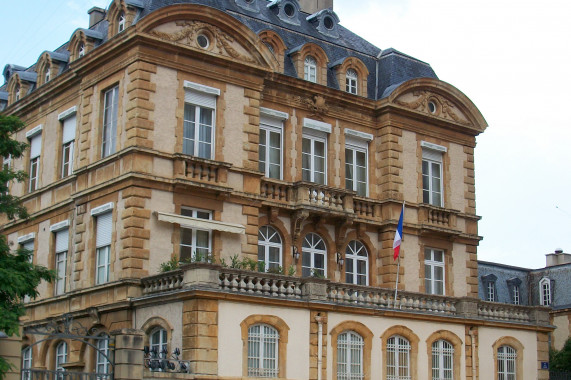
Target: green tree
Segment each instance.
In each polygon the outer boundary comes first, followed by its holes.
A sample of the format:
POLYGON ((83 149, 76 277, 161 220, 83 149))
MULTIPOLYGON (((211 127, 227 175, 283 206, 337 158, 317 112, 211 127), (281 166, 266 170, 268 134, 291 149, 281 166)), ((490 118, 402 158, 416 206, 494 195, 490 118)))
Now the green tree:
MULTIPOLYGON (((31 262, 32 252, 20 248, 15 251, 10 249, 5 235, 1 234, 0 240, 0 330, 10 336, 19 334, 19 318, 25 314, 25 308, 23 301, 25 296, 33 298, 38 295, 36 288, 42 280, 51 281, 55 278, 55 272, 41 266, 35 265, 31 262)), ((16 171, 7 165, 0 172, 0 214, 6 215, 9 220, 22 219, 28 218, 28 214, 20 199, 9 194, 8 187, 11 182, 23 182, 27 175, 22 171, 16 171)), ((13 134, 23 127, 23 123, 15 116, 4 116, 0 114, 0 157, 10 157, 16 159, 21 157, 28 145, 12 139, 13 134)), ((4 378, 7 371, 11 370, 11 364, 0 356, 0 379, 4 378)))
POLYGON ((571 371, 571 338, 568 338, 561 350, 550 350, 550 370, 555 371, 571 371))

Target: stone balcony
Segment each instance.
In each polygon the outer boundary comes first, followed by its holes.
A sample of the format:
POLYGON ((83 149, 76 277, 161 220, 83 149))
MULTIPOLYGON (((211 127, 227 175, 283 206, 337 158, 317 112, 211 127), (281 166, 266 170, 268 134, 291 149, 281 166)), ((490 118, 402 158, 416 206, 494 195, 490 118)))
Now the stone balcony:
POLYGON ((322 305, 331 305, 349 312, 359 309, 367 309, 379 312, 423 314, 470 320, 490 321, 549 326, 549 310, 545 308, 486 302, 474 298, 441 296, 405 291, 399 291, 395 297, 394 289, 363 286, 335 282, 327 279, 311 278, 304 278, 222 267, 218 265, 202 263, 185 264, 180 269, 141 279, 142 295, 141 299, 174 293, 197 290, 219 293, 222 299, 225 294, 234 294, 246 297, 261 297, 286 302, 318 303, 322 305))

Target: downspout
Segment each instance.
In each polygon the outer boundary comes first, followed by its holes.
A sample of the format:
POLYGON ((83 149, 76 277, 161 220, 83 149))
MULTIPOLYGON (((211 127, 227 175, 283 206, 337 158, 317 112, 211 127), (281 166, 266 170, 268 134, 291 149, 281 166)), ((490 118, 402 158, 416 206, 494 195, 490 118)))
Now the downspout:
POLYGON ((315 319, 318 324, 318 348, 317 369, 317 380, 321 380, 322 376, 322 349, 323 351, 322 336, 323 329, 322 318, 319 312, 315 318, 315 319))
POLYGON ((470 327, 468 333, 471 338, 471 349, 472 353, 471 357, 472 369, 472 380, 476 380, 476 361, 475 340, 475 336, 473 332, 473 327, 474 326, 470 327))
POLYGON ((378 87, 379 77, 378 79, 379 73, 379 61, 382 53, 382 49, 381 49, 378 54, 376 58, 376 69, 375 88, 375 96, 374 100, 377 100, 378 98, 378 87))

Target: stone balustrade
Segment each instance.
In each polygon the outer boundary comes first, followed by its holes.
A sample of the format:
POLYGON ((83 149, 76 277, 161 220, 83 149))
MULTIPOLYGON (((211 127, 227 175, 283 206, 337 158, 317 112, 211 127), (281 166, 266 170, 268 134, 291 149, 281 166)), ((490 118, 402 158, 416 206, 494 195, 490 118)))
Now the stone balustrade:
POLYGON ((399 290, 395 301, 394 289, 364 286, 333 282, 327 279, 305 278, 230 268, 207 263, 186 264, 179 269, 153 276, 146 277, 141 280, 143 296, 187 289, 198 289, 213 292, 241 294, 247 296, 266 297, 293 301, 316 302, 347 307, 368 308, 391 311, 434 314, 471 319, 490 320, 545 325, 549 324, 549 314, 546 308, 504 304, 482 301, 476 298, 440 296, 399 290))
POLYGON ((215 185, 225 185, 227 182, 228 170, 232 165, 227 163, 204 159, 198 157, 179 154, 175 155, 175 171, 178 176, 191 181, 207 183, 215 185))
POLYGON ((457 223, 456 222, 458 211, 441 208, 425 204, 419 205, 419 222, 422 224, 426 224, 431 225, 436 227, 451 228, 455 228, 457 223))
POLYGON ((261 197, 274 201, 279 202, 290 202, 292 197, 292 186, 281 182, 265 178, 261 182, 261 197))

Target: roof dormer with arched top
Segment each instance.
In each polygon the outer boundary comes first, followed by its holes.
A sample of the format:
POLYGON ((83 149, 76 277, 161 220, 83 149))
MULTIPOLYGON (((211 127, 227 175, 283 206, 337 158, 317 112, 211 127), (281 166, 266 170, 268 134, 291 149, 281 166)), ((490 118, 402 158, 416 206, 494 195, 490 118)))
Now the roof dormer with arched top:
POLYGON ((135 21, 144 7, 142 0, 114 0, 110 5, 107 14, 108 25, 107 38, 109 39, 122 32, 127 28, 134 24, 135 21))
POLYGON ((103 42, 104 36, 101 32, 93 30, 80 28, 73 33, 68 45, 68 49, 70 56, 69 62, 72 62, 82 57, 99 45, 103 42))

